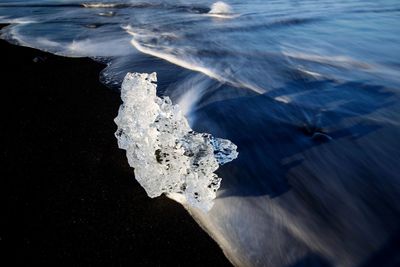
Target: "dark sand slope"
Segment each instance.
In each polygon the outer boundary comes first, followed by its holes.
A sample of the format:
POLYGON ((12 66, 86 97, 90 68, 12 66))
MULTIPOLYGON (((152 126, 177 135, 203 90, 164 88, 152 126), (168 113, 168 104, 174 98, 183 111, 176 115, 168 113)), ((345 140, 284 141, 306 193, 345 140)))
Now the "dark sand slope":
POLYGON ((113 119, 117 113, 120 102, 119 95, 99 83, 98 75, 103 66, 88 59, 74 59, 59 57, 28 48, 19 47, 0 41, 2 93, 1 101, 2 113, 1 139, 3 143, 1 150, 2 174, 2 188, 5 192, 5 211, 2 215, 7 225, 1 233, 1 242, 9 251, 14 264, 21 263, 32 265, 39 263, 69 266, 116 265, 145 266, 223 266, 230 265, 218 246, 194 221, 180 205, 164 197, 150 199, 135 180, 133 170, 128 166, 124 152, 118 149, 116 140, 113 134, 116 129, 113 119))

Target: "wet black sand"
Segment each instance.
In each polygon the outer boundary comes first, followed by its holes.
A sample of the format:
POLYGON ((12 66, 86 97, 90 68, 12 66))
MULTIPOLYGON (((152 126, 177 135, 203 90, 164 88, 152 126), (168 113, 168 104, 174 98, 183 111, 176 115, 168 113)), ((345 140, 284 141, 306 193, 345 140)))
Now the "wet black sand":
POLYGON ((218 246, 194 221, 180 205, 164 197, 150 200, 134 178, 133 170, 128 166, 124 152, 118 149, 114 133, 116 126, 113 121, 120 104, 119 94, 103 86, 98 80, 99 72, 104 66, 89 59, 75 59, 59 57, 32 49, 15 46, 0 40, 1 76, 2 83, 1 94, 2 119, 1 138, 2 186, 5 206, 2 215, 6 226, 2 228, 0 240, 14 266, 19 263, 26 265, 42 264, 58 266, 128 265, 133 266, 227 266, 229 263, 218 246))

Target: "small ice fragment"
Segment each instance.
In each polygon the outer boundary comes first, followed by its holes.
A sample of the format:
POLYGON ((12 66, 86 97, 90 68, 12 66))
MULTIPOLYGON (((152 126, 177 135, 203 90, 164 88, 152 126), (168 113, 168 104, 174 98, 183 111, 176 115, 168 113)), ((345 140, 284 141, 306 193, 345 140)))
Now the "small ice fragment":
POLYGON ((211 9, 209 12, 209 14, 232 14, 232 10, 231 6, 224 2, 220 1, 219 1, 212 4, 211 9))

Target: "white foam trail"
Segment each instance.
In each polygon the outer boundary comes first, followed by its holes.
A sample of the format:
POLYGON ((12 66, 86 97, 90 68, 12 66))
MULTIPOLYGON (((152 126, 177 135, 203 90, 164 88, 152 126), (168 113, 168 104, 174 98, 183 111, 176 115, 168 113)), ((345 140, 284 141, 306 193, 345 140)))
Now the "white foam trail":
POLYGON ((40 45, 40 47, 42 47, 46 50, 50 49, 51 48, 62 47, 60 43, 53 41, 43 37, 40 37, 36 39, 36 43, 40 45))
POLYGON ((112 8, 119 7, 123 4, 119 3, 103 3, 97 2, 99 3, 82 3, 82 6, 86 8, 112 8))
POLYGON ((132 52, 132 48, 129 46, 126 38, 118 38, 120 39, 108 40, 106 39, 102 40, 94 39, 74 40, 68 45, 66 47, 65 51, 63 51, 64 54, 78 56, 101 57, 121 56, 126 55, 132 52), (112 49, 109 48, 112 47, 112 49))
POLYGON ((131 26, 123 27, 129 34, 133 36, 131 43, 137 50, 143 53, 159 58, 163 59, 169 62, 184 68, 187 69, 202 73, 222 83, 226 83, 239 88, 246 88, 251 90, 260 94, 265 93, 266 90, 258 87, 254 85, 247 84, 240 81, 233 81, 230 79, 226 78, 213 70, 188 61, 182 59, 175 55, 163 52, 150 48, 150 45, 143 45, 134 38, 140 37, 147 36, 134 32, 131 26))
POLYGON ((143 53, 151 55, 155 57, 161 58, 174 64, 194 71, 200 72, 210 77, 220 81, 223 82, 228 82, 221 76, 209 69, 191 63, 180 59, 177 57, 173 55, 155 51, 147 47, 142 45, 137 41, 135 39, 131 39, 131 44, 138 50, 143 53))
POLYGON ((325 56, 313 54, 308 54, 300 52, 291 52, 283 51, 283 53, 286 57, 291 58, 303 60, 310 61, 318 63, 330 65, 345 68, 354 68, 354 67, 362 69, 370 69, 371 67, 370 65, 364 62, 361 62, 345 56, 325 56))
POLYGON ((215 14, 205 14, 209 17, 221 18, 226 19, 230 19, 238 17, 240 15, 231 15, 215 14))
POLYGON ((281 102, 286 103, 286 104, 291 102, 293 100, 288 96, 280 96, 273 98, 277 101, 281 102))
POLYGON ((4 16, 0 16, 0 23, 7 24, 29 24, 36 23, 38 22, 34 20, 29 18, 30 17, 22 18, 8 18, 4 16))
POLYGON ((110 11, 106 12, 101 12, 97 15, 101 16, 110 17, 115 16, 116 12, 110 11))
POLYGON ((201 75, 196 76, 182 82, 176 87, 174 88, 173 92, 177 92, 181 95, 177 97, 178 99, 177 103, 180 107, 182 112, 188 119, 189 123, 193 120, 193 116, 192 112, 196 105, 210 88, 211 84, 210 83, 211 80, 201 75))
POLYGON ((317 79, 323 78, 323 75, 319 74, 319 73, 307 70, 303 68, 298 68, 298 70, 315 78, 319 78, 317 79))

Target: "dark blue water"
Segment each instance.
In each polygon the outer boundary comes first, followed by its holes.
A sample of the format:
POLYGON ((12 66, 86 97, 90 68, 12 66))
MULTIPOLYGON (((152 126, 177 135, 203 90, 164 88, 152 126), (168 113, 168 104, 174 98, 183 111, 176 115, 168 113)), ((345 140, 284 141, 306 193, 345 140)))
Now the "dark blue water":
POLYGON ((192 214, 221 246, 230 260, 237 266, 396 266, 399 262, 396 246, 399 242, 400 214, 400 2, 395 0, 367 1, 288 1, 237 0, 213 5, 214 1, 125 1, 113 2, 75 1, 8 1, 0 0, 0 22, 13 24, 3 30, 1 37, 12 42, 72 57, 88 56, 109 64, 99 77, 112 88, 117 88, 127 71, 158 72, 160 94, 167 95, 184 110, 194 129, 232 140, 238 146, 239 158, 217 170, 223 180, 213 209, 207 214, 191 209, 192 214))

